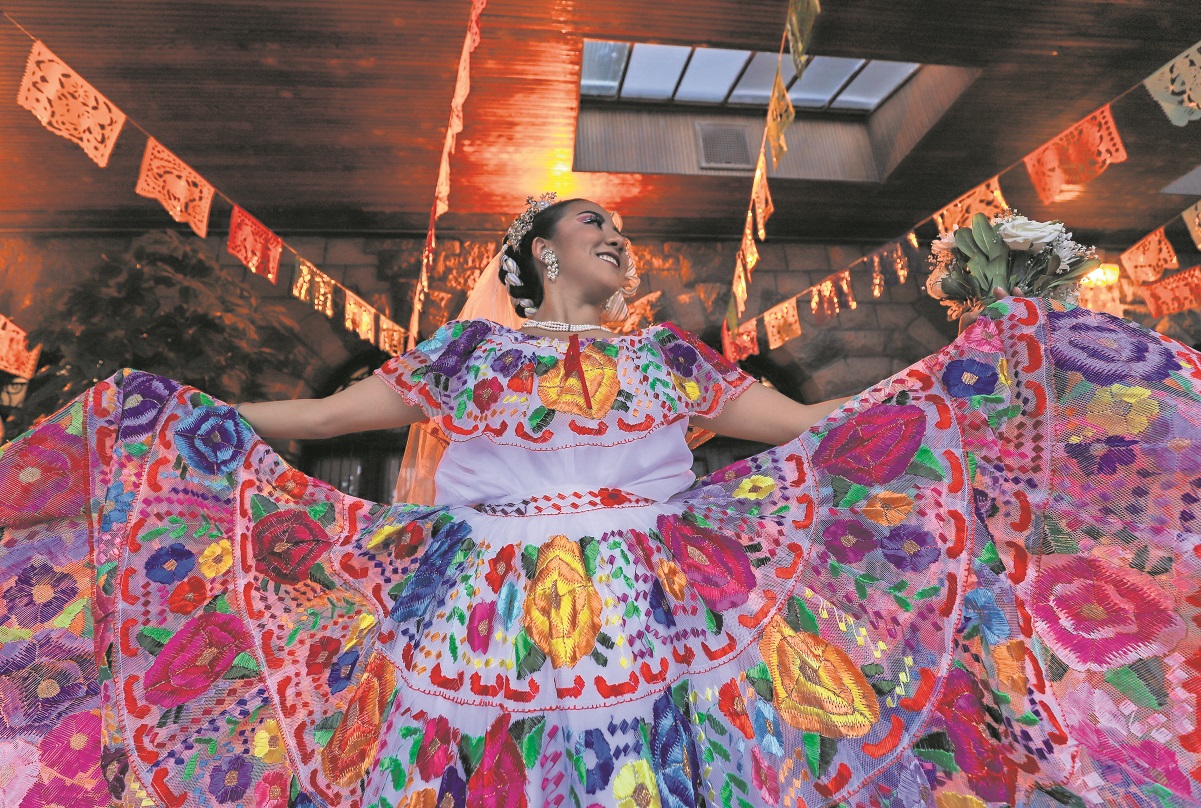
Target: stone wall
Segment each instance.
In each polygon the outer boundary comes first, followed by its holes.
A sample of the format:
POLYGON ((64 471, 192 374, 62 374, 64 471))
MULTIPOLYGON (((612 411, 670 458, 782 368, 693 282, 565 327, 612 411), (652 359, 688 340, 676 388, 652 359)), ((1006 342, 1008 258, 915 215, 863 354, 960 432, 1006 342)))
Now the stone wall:
MULTIPOLYGON (((924 271, 915 265, 907 284, 888 286, 879 299, 871 297, 870 271, 860 264, 853 274, 853 291, 860 305, 819 326, 815 324, 805 305, 801 305, 802 336, 773 351, 748 359, 744 366, 795 398, 811 401, 857 392, 945 345, 955 334, 939 307, 919 290, 924 271)), ((719 323, 727 308, 737 243, 724 241, 667 242, 644 239, 635 247, 644 279, 638 296, 660 291, 654 319, 671 321, 719 345, 719 323)), ((0 311, 30 331, 53 315, 53 301, 68 291, 77 276, 95 266, 104 254, 118 255, 128 248, 130 237, 58 237, 9 237, 0 239, 0 311)), ((423 240, 414 238, 339 237, 286 237, 288 243, 330 276, 406 326, 423 240)), ((291 255, 285 252, 279 285, 274 286, 247 272, 244 281, 266 298, 279 299, 300 321, 297 349, 307 369, 302 379, 278 374, 267 382, 279 398, 327 393, 359 365, 380 362, 382 355, 321 314, 290 298, 291 255)), ((761 258, 750 292, 745 320, 842 268, 864 253, 856 245, 768 242, 760 245, 761 258)), ((491 257, 497 243, 491 239, 441 238, 422 327, 426 334, 457 313, 479 271, 491 257)), ((223 264, 237 264, 224 250, 224 238, 211 238, 208 245, 223 264)))

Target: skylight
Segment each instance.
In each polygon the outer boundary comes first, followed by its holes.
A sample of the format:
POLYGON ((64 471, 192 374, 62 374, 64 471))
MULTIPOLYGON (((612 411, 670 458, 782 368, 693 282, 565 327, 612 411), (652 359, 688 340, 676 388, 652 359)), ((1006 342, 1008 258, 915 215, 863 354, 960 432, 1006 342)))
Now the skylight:
POLYGON ((917 72, 920 64, 821 56, 810 57, 803 75, 798 80, 790 58, 780 59, 777 53, 726 49, 592 40, 585 40, 580 83, 581 95, 586 98, 683 104, 765 107, 769 101, 777 67, 795 106, 802 109, 871 113, 917 72))

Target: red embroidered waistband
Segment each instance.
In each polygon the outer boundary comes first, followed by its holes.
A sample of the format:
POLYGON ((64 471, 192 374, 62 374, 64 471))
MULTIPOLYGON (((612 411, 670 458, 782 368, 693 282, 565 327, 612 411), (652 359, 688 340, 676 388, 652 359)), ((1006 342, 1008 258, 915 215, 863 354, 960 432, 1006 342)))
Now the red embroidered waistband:
POLYGON ((617 488, 602 488, 584 492, 563 492, 534 496, 520 501, 507 503, 483 503, 473 506, 478 512, 495 516, 518 516, 522 517, 569 513, 608 508, 639 507, 655 504, 655 501, 617 488))

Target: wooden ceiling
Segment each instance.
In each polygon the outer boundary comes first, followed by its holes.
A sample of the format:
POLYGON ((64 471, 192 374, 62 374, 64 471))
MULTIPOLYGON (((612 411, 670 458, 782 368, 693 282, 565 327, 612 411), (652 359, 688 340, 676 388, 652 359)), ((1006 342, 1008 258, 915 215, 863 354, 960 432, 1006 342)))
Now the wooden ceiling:
MULTIPOLYGON (((280 233, 424 233, 470 3, 466 0, 269 0, 262 2, 107 0, 9 0, 4 9, 142 126, 224 192, 280 233)), ((885 241, 1010 164, 1139 81, 1201 37, 1195 0, 1088 0, 898 3, 893 0, 826 0, 816 32, 817 53, 980 67, 980 77, 884 183, 778 181, 772 186, 778 211, 768 230, 774 238, 885 241)), ((632 232, 678 237, 738 234, 750 192, 750 177, 588 174, 571 172, 582 37, 773 50, 778 46, 787 0, 605 0, 490 0, 482 18, 482 44, 473 56, 466 125, 452 163, 451 211, 439 223, 443 232, 499 232, 527 194, 549 188, 591 197, 623 213, 632 232)), ((160 207, 133 194, 145 137, 130 127, 123 133, 107 169, 96 168, 76 146, 45 131, 27 111, 6 100, 0 106, 0 229, 11 231, 140 230, 172 224, 160 207)), ((1182 211, 1194 198, 1160 194, 1160 189, 1201 162, 1201 123, 1174 128, 1140 87, 1114 108, 1131 159, 1092 182, 1083 198, 1043 209, 1021 168, 1002 177, 1006 196, 1028 216, 1065 219, 1077 232, 1111 245, 1133 240, 1182 211)), ((20 30, 0 18, 0 99, 14 99, 31 42, 20 30)), ((213 230, 224 229, 228 209, 214 210, 213 230)))

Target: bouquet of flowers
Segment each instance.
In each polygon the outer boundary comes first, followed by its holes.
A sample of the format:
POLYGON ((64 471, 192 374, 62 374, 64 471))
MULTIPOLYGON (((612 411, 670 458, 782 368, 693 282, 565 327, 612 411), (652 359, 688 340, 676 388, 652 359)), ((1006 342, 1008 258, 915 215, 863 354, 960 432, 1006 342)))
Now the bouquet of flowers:
POLYGON ((933 243, 929 263, 932 271, 926 283, 927 292, 948 308, 948 319, 955 320, 967 312, 976 311, 995 300, 992 290, 999 286, 1008 291, 1019 287, 1024 295, 1075 302, 1081 278, 1101 264, 1095 248, 1074 242, 1062 223, 1034 221, 1010 211, 989 220, 984 214, 975 214, 970 227, 956 227, 952 233, 944 233, 933 243))

